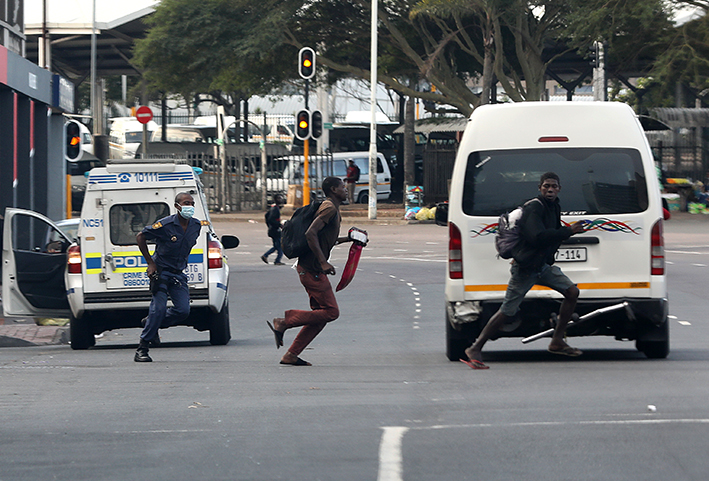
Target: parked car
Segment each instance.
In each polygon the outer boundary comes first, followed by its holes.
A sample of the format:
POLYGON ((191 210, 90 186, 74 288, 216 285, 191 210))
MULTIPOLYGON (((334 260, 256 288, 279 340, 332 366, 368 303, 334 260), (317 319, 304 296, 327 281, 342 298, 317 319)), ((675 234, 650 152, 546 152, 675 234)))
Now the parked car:
MULTIPOLYGON (((341 177, 344 181, 349 160, 353 160, 360 170, 360 177, 355 188, 355 198, 358 203, 368 203, 369 195, 369 152, 343 152, 335 153, 330 156, 314 156, 309 159, 309 176, 312 190, 319 189, 318 181, 322 181, 327 176, 341 177)), ((304 156, 289 156, 279 159, 285 161, 285 166, 280 176, 275 178, 266 178, 268 194, 287 193, 289 185, 302 185, 304 177, 304 156)), ((391 193, 391 173, 388 162, 382 153, 377 153, 377 200, 387 200, 391 193)), ((255 188, 260 189, 261 180, 257 179, 255 188)))

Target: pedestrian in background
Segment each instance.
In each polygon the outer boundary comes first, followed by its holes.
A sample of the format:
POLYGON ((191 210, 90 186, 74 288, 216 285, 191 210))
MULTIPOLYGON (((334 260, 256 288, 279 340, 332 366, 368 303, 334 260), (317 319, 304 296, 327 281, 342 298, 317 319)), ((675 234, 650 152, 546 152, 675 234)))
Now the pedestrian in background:
POLYGON ((335 275, 335 268, 328 261, 332 248, 338 244, 351 241, 349 236, 339 237, 341 218, 339 207, 347 197, 345 185, 339 177, 327 177, 322 184, 322 190, 328 198, 322 203, 305 235, 310 249, 308 253, 298 258, 297 269, 301 283, 309 295, 311 310, 287 310, 284 318, 274 318, 272 323, 266 322, 274 334, 277 348, 283 346, 284 332, 288 329, 303 326, 291 346, 281 359, 280 364, 300 366, 312 366, 309 362, 303 360, 299 356, 302 352, 322 330, 326 324, 339 317, 339 308, 331 285, 326 275, 335 275))
POLYGON ((355 163, 353 159, 350 158, 346 173, 346 179, 345 179, 347 188, 348 200, 349 204, 354 204, 356 200, 354 196, 356 184, 360 177, 360 169, 355 163))
POLYGON ((265 219, 268 229, 267 234, 272 240, 273 246, 261 256, 261 260, 268 265, 268 256, 275 252, 277 253, 274 265, 285 265, 281 262, 283 254, 281 243, 281 232, 282 228, 280 214, 280 208, 284 205, 285 201, 281 194, 276 194, 274 197, 274 204, 265 215, 265 219))
POLYGON ((193 217, 195 209, 193 196, 186 192, 180 192, 175 199, 176 214, 161 219, 150 226, 146 226, 136 237, 139 248, 148 265, 146 273, 150 279, 152 298, 148 315, 144 320, 144 326, 140 338, 139 345, 134 357, 134 362, 153 362, 148 353, 151 342, 159 343, 158 331, 160 327, 168 327, 187 318, 190 311, 190 300, 187 276, 183 271, 187 266, 190 253, 200 234, 203 223, 193 217), (150 256, 147 240, 154 240, 156 244, 154 255, 150 256), (174 306, 167 309, 168 294, 174 306))

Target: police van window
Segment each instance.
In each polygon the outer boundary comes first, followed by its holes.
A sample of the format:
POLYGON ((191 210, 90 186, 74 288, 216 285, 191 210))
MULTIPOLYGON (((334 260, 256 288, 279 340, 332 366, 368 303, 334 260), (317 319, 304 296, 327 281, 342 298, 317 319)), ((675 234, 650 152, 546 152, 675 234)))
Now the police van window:
POLYGON ((69 244, 65 238, 53 227, 42 220, 33 216, 17 214, 12 217, 12 237, 11 241, 12 249, 18 252, 35 252, 52 254, 65 252, 69 244))
POLYGON ((138 204, 118 204, 111 207, 109 214, 110 240, 113 245, 136 245, 136 235, 141 232, 146 225, 152 225, 158 220, 170 215, 169 206, 164 203, 142 203, 138 204))
POLYGON ((584 214, 617 214, 642 212, 648 208, 647 184, 640 154, 637 150, 613 148, 579 148, 575 149, 539 149, 473 152, 469 155, 464 181, 463 210, 467 215, 495 216, 513 209, 539 194, 539 180, 542 174, 551 171, 560 175, 562 189, 559 195, 563 212, 576 212, 584 214))

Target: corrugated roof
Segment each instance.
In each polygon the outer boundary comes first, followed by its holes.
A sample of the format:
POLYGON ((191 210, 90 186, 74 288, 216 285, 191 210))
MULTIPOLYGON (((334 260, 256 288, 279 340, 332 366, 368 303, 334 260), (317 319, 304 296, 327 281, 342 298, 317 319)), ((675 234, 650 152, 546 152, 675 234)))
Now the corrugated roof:
POLYGON ((673 128, 690 127, 709 127, 709 109, 705 108, 656 108, 652 110, 656 117, 673 128))
MULTIPOLYGON (((432 132, 462 132, 467 124, 468 118, 461 117, 457 118, 443 117, 436 117, 434 118, 428 118, 415 121, 414 129, 415 133, 428 134, 432 132)), ((394 130, 394 133, 399 134, 404 133, 404 127, 403 125, 394 130)))

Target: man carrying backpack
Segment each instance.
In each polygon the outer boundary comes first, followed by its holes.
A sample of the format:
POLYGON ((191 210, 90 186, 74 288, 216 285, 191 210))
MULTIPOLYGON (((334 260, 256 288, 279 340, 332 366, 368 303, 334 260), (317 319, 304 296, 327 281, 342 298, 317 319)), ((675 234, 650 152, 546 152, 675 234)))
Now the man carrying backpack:
POLYGON ((348 197, 349 204, 353 204, 357 201, 354 197, 356 183, 359 179, 360 175, 360 169, 355 163, 353 159, 350 158, 346 173, 346 181, 348 197))
POLYGON ((261 256, 261 260, 268 265, 268 256, 274 252, 276 252, 276 257, 274 265, 284 265, 282 261, 283 251, 281 245, 281 231, 280 208, 285 204, 282 194, 276 194, 274 197, 274 204, 265 215, 265 219, 268 229, 267 234, 272 240, 273 246, 261 256))
POLYGON ((489 369, 482 361, 482 349, 485 343, 512 317, 516 314, 527 292, 536 284, 546 286, 562 294, 564 298, 560 308, 558 319, 548 350, 552 353, 574 357, 581 355, 582 351, 567 344, 564 340, 567 325, 574 311, 580 290, 554 263, 554 256, 561 243, 573 235, 583 231, 583 222, 576 222, 569 226, 561 226, 561 211, 558 196, 561 187, 558 175, 552 172, 547 172, 541 176, 539 187, 540 191, 539 202, 529 202, 525 204, 521 220, 520 240, 515 249, 511 270, 511 275, 503 303, 499 310, 491 317, 473 345, 464 351, 469 360, 461 360, 474 369, 489 369))
POLYGON ((297 269, 301 283, 309 295, 311 310, 287 310, 284 318, 274 318, 273 323, 267 322, 274 334, 277 348, 283 347, 283 337, 286 330, 292 328, 303 326, 291 346, 281 359, 280 364, 300 366, 312 366, 309 362, 302 360, 299 356, 302 352, 322 330, 327 323, 339 318, 339 310, 333 290, 326 275, 335 275, 335 268, 328 261, 332 248, 338 244, 351 241, 349 237, 339 237, 341 219, 339 208, 348 196, 343 181, 337 177, 327 177, 322 184, 322 189, 327 198, 322 202, 305 234, 309 248, 308 252, 298 257, 297 269))

